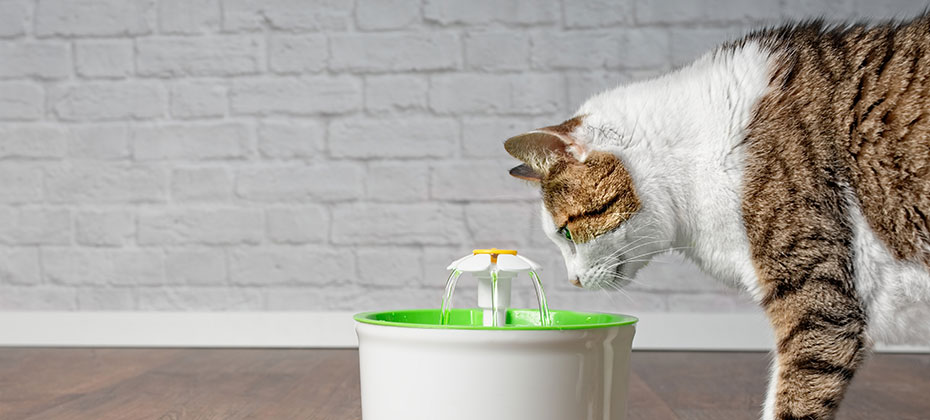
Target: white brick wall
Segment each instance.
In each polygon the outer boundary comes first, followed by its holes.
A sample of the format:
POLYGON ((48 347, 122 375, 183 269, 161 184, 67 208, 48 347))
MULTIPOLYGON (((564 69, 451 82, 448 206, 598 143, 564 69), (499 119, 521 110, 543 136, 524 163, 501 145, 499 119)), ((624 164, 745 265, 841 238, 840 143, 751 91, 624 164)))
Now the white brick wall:
MULTIPOLYGON (((724 288, 675 257, 663 256, 622 294, 587 293, 566 284, 559 252, 539 232, 537 191, 505 174, 512 164, 500 144, 511 134, 562 121, 588 95, 624 82, 653 75, 690 61, 706 49, 761 23, 820 14, 843 18, 907 16, 925 7, 925 1, 865 0, 469 0, 0 0, 0 310, 355 310, 378 307, 437 306, 447 263, 475 247, 515 247, 544 264, 543 276, 553 307, 624 311, 749 311, 748 299, 724 288)), ((518 283, 515 302, 534 304, 530 287, 518 283)), ((461 303, 474 298, 467 281, 458 295, 461 303)))

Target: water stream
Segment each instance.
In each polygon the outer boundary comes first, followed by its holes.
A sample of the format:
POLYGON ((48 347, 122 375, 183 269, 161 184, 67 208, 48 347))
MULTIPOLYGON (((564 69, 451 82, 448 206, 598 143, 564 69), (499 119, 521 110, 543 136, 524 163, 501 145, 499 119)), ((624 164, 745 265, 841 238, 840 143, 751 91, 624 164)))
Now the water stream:
POLYGON ((453 270, 446 283, 445 290, 442 298, 441 311, 441 317, 440 324, 444 325, 448 324, 451 315, 452 303, 455 287, 458 279, 462 273, 460 270, 453 270))
MULTIPOLYGON (((445 325, 449 324, 453 306, 453 301, 454 293, 458 278, 461 276, 462 272, 458 270, 453 270, 446 283, 441 305, 441 315, 440 324, 445 325)), ((541 281, 538 275, 535 271, 528 271, 529 276, 532 281, 536 293, 538 305, 540 325, 545 327, 551 325, 551 320, 546 297, 543 288, 541 281)), ((491 299, 492 327, 499 327, 498 316, 500 309, 498 306, 499 299, 498 294, 498 273, 495 271, 491 271, 491 299)))
POLYGON ((547 301, 540 279, 535 271, 529 271, 528 273, 533 282, 537 297, 540 316, 540 326, 550 326, 551 322, 547 301))
MULTIPOLYGON (((492 323, 492 327, 496 327, 499 326, 498 319, 499 308, 498 289, 498 273, 495 271, 491 271, 491 307, 492 323)), ((506 319, 504 322, 506 323, 506 319)))

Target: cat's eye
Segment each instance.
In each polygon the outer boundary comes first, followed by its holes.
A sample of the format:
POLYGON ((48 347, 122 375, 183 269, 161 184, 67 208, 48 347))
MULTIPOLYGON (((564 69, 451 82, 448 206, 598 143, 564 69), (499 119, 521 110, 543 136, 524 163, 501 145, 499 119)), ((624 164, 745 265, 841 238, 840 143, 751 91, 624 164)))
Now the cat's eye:
POLYGON ((562 228, 562 233, 565 238, 570 241, 573 241, 572 236, 570 230, 566 227, 567 228, 562 228))

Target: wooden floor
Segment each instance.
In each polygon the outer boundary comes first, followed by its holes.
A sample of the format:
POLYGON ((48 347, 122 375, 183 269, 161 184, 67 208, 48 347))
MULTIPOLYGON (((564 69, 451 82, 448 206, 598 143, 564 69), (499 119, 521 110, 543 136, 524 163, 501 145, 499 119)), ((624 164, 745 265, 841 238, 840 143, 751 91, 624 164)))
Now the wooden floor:
MULTIPOLYGON (((73 419, 151 419, 155 420, 316 419, 336 420, 361 419, 356 350, 70 349, 0 349, 0 420, 36 419, 68 420, 73 419)), ((764 353, 636 352, 633 357, 629 412, 631 420, 698 420, 757 419, 763 396, 767 357, 764 353)), ((842 407, 839 419, 888 419, 903 420, 930 419, 930 355, 881 355, 874 357, 856 379, 842 407)))

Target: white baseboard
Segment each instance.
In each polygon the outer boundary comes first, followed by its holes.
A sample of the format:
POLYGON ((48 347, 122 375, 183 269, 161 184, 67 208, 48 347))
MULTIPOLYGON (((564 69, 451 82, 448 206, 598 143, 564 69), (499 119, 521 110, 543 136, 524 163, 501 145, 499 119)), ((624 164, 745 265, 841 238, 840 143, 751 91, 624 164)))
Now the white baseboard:
MULTIPOLYGON (((0 346, 159 347, 242 347, 301 348, 349 348, 358 346, 351 313, 346 312, 48 312, 0 312, 0 346)), ((647 350, 770 350, 773 342, 769 326, 760 314, 688 314, 653 313, 636 315, 640 318, 633 348, 647 350)), ((907 352, 930 352, 928 346, 879 346, 878 351, 907 352)))

